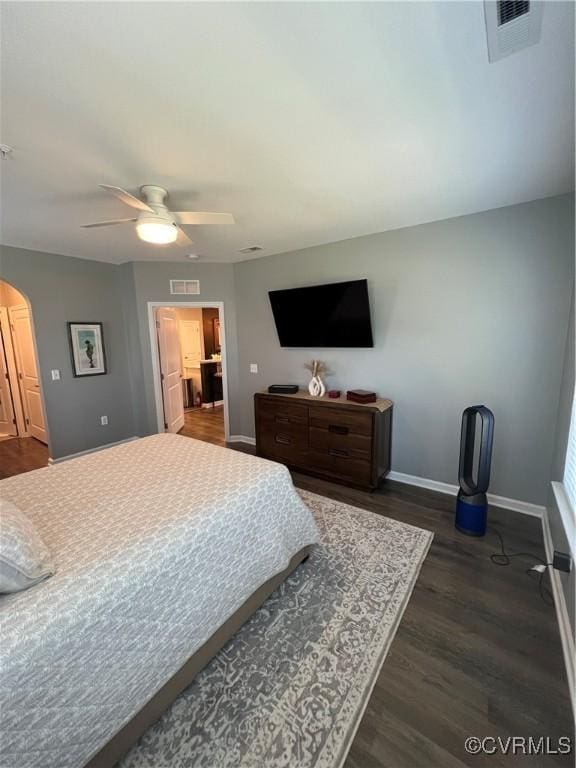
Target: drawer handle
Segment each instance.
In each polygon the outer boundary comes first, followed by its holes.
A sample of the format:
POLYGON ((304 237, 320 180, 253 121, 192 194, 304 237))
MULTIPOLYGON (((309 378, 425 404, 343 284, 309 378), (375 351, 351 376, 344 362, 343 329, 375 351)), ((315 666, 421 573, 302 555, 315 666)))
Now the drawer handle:
POLYGON ((275 436, 275 442, 280 444, 289 445, 292 443, 292 439, 288 437, 283 435, 277 434, 275 436))
POLYGON ((329 449, 329 454, 335 456, 347 458, 349 456, 349 452, 342 449, 333 448, 329 449))
POLYGON ((343 435, 347 435, 349 432, 349 428, 345 426, 335 425, 329 425, 328 427, 328 431, 335 434, 343 435))
POLYGON ((276 415, 275 417, 275 421, 279 423, 289 424, 291 422, 290 421, 289 417, 276 415))

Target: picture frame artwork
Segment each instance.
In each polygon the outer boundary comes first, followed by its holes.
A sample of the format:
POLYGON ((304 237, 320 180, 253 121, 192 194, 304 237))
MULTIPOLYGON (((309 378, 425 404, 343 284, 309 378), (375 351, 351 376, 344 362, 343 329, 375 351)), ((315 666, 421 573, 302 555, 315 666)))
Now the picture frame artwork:
POLYGON ((102 375, 107 373, 105 352, 103 336, 102 323, 67 322, 73 372, 74 377, 102 375))

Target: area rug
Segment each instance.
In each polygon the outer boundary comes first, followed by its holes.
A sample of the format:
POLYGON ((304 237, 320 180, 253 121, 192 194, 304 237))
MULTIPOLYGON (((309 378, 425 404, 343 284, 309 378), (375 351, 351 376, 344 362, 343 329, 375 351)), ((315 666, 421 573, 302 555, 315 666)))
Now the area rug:
POLYGON ((119 768, 339 768, 344 761, 374 685, 411 594, 433 536, 430 532, 301 490, 301 496, 314 514, 322 539, 309 558, 278 589, 120 762, 119 768))

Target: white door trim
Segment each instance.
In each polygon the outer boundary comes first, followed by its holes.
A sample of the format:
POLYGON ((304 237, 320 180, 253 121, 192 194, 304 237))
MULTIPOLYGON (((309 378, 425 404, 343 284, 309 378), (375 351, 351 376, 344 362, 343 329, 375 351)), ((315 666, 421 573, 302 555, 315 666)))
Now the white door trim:
POLYGON ((151 357, 153 376, 154 396, 156 412, 157 428, 158 433, 164 432, 164 415, 161 388, 160 369, 158 355, 158 349, 156 337, 155 310, 161 307, 181 309, 191 308, 195 309, 210 308, 219 310, 221 341, 223 350, 222 361, 222 380, 224 399, 224 416, 225 438, 227 443, 230 435, 229 418, 228 360, 228 346, 226 340, 226 331, 224 302, 217 301, 178 302, 162 301, 147 301, 151 357))

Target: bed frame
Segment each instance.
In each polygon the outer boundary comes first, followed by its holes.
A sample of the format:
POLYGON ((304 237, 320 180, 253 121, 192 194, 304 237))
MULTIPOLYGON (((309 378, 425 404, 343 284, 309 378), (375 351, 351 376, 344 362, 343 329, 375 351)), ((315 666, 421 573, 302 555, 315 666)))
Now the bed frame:
POLYGON ((308 545, 293 556, 287 568, 267 581, 254 592, 245 602, 188 660, 175 674, 114 737, 91 758, 84 768, 112 768, 135 743, 146 730, 153 724, 192 681, 195 677, 225 645, 238 630, 311 552, 313 545, 308 545))

